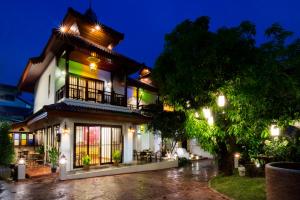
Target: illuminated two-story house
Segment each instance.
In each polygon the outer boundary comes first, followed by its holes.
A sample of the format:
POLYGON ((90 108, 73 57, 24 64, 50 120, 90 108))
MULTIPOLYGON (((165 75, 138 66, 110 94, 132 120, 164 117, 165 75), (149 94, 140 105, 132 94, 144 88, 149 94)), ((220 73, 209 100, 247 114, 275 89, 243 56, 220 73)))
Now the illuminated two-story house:
POLYGON ((45 149, 52 147, 58 147, 61 154, 65 155, 68 161, 67 170, 71 170, 82 167, 82 157, 87 154, 91 157, 91 165, 102 165, 111 163, 113 152, 119 149, 122 153, 122 162, 129 163, 133 161, 133 150, 150 149, 155 152, 159 150, 159 138, 148 131, 146 125, 150 119, 141 111, 146 105, 156 103, 159 99, 156 88, 152 84, 149 78, 151 70, 140 63, 113 50, 124 38, 123 34, 99 22, 94 12, 90 8, 83 14, 70 8, 63 20, 61 26, 53 31, 45 47, 40 56, 29 59, 19 83, 19 90, 33 93, 35 98, 34 103, 33 114, 24 123, 34 135, 34 145, 44 145, 45 149), (134 79, 130 76, 137 73, 141 77, 134 79))

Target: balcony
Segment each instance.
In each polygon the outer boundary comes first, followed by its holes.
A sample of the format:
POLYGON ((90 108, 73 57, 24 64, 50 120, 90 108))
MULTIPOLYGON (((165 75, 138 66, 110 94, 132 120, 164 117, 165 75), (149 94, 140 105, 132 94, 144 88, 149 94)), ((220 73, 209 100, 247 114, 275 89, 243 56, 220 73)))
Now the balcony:
MULTIPOLYGON (((118 94, 113 92, 113 93, 95 89, 93 90, 82 87, 75 88, 70 85, 69 88, 69 97, 67 98, 85 101, 100 103, 126 107, 127 103, 124 95, 118 94)), ((56 102, 57 102, 65 97, 66 97, 65 91, 65 86, 62 86, 56 93, 56 102)))

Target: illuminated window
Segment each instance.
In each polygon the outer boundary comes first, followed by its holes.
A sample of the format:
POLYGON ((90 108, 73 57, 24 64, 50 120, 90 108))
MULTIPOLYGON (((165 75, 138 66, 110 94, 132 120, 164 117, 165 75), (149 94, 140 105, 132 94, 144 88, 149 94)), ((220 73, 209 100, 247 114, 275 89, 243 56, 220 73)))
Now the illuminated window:
POLYGON ((20 134, 16 133, 14 135, 14 144, 15 146, 19 146, 19 135, 20 134))
POLYGON ((23 133, 22 135, 21 133, 21 145, 23 146, 27 145, 27 134, 23 133))

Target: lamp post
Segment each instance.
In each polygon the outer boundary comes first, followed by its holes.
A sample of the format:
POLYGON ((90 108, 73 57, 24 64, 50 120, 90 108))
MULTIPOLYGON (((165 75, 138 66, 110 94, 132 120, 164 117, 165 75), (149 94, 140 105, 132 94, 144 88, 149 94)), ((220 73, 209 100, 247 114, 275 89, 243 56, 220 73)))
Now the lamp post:
POLYGON ((17 171, 17 178, 18 180, 22 180, 25 179, 26 169, 26 163, 25 158, 20 158, 18 162, 17 171))
POLYGON ((66 180, 67 178, 67 173, 66 168, 67 160, 65 156, 66 155, 62 155, 59 161, 59 179, 62 180, 66 180))

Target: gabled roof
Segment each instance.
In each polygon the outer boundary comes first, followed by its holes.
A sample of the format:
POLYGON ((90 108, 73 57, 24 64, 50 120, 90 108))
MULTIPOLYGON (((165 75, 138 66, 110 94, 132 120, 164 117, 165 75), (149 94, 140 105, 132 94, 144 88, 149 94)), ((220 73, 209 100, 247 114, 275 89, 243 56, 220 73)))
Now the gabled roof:
MULTIPOLYGON (((53 58, 58 55, 61 55, 62 51, 67 48, 71 48, 80 51, 84 50, 86 53, 95 52, 101 56, 106 58, 115 62, 115 66, 123 67, 125 71, 129 74, 134 73, 139 70, 142 64, 134 60, 120 54, 108 48, 93 41, 82 36, 83 35, 69 34, 70 33, 63 34, 56 29, 53 29, 52 33, 47 43, 40 56, 36 57, 30 58, 22 75, 19 82, 18 86, 20 90, 30 92, 34 92, 34 87, 36 82, 53 58)), ((88 24, 93 23, 91 19, 84 15, 76 11, 71 8, 69 8, 68 12, 64 19, 64 23, 68 23, 72 24, 75 20, 78 24, 79 28, 82 27, 81 23, 83 22, 88 24)), ((124 35, 107 26, 101 24, 101 31, 103 31, 108 35, 112 37, 115 42, 118 42, 124 38, 124 35)))
POLYGON ((75 105, 70 105, 66 103, 62 102, 61 103, 57 103, 45 106, 37 112, 27 118, 24 122, 25 123, 29 123, 35 119, 37 118, 40 119, 39 115, 40 116, 44 116, 44 113, 46 113, 47 118, 60 116, 73 117, 80 115, 81 118, 98 118, 104 120, 108 120, 121 121, 125 122, 126 121, 134 123, 148 123, 151 118, 149 117, 136 112, 122 112, 97 108, 86 107, 75 105))
MULTIPOLYGON (((62 25, 65 25, 70 27, 73 23, 77 23, 78 26, 83 35, 88 36, 93 38, 94 42, 98 43, 99 44, 101 37, 105 37, 110 40, 112 41, 108 43, 113 43, 113 46, 117 45, 120 41, 124 39, 124 34, 119 32, 112 28, 106 25, 101 23, 96 19, 93 19, 97 16, 92 16, 94 15, 90 13, 94 13, 90 8, 87 10, 85 14, 81 14, 80 12, 76 11, 72 8, 69 8, 67 13, 63 20, 62 25), (94 35, 89 34, 91 27, 95 27, 93 26, 98 25, 101 27, 100 33, 94 36, 96 37, 91 37, 94 35), (99 34, 102 33, 104 34, 99 34)), ((107 46, 107 43, 106 45, 103 46, 107 46)))

